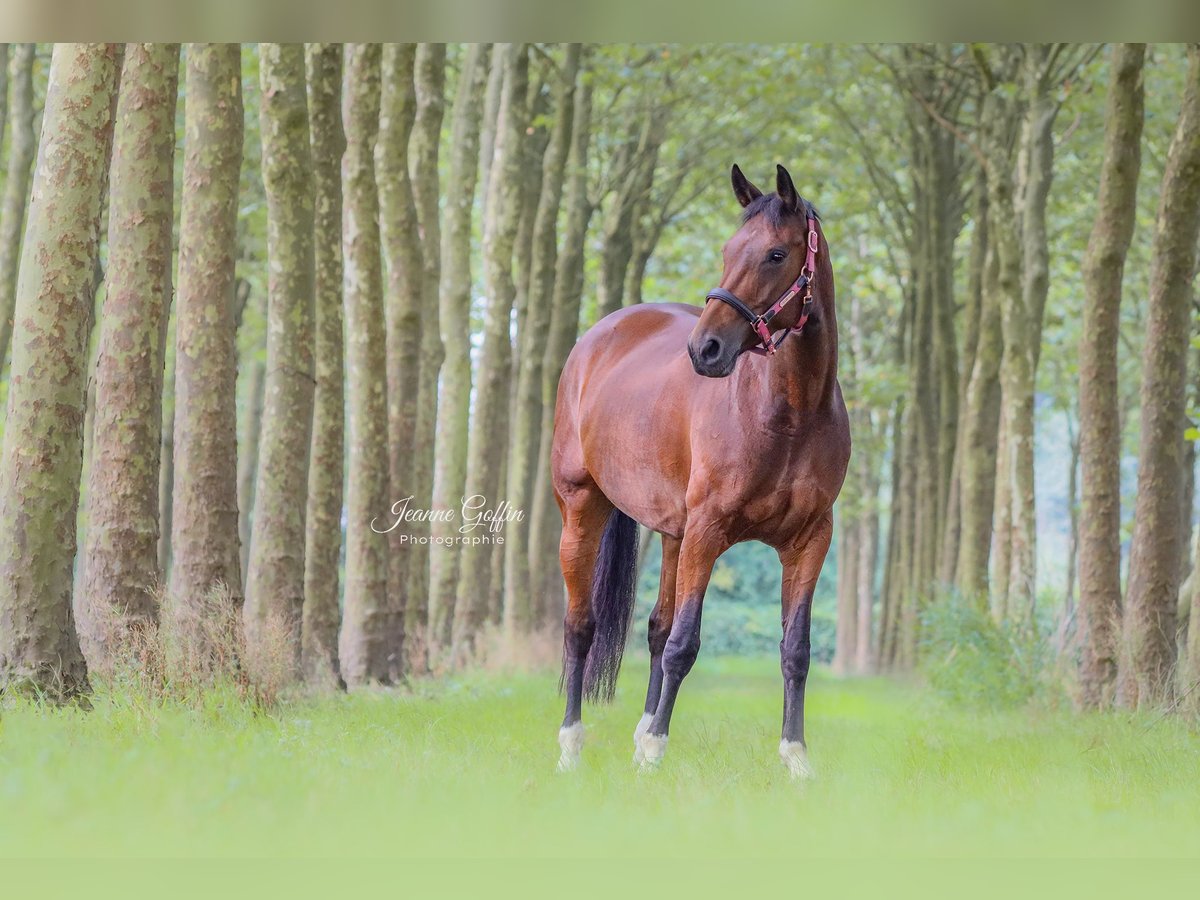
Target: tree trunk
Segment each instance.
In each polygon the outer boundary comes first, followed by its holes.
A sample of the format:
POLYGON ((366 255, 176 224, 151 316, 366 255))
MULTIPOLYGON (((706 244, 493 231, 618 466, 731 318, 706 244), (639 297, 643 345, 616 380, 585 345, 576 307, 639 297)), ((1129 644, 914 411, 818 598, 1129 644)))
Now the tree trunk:
MULTIPOLYGON (((440 238, 438 153, 444 110, 446 44, 424 42, 418 46, 415 65, 416 119, 411 137, 409 162, 421 239, 423 261, 420 306, 422 313, 416 425, 413 439, 412 488, 414 509, 429 510, 432 501, 435 432, 438 402, 438 378, 444 355, 439 326, 440 238)), ((429 522, 422 519, 410 524, 409 532, 416 540, 410 554, 405 632, 413 649, 414 668, 428 663, 430 571, 429 522)))
POLYGON ((633 223, 637 203, 650 190, 665 129, 665 110, 652 105, 645 112, 631 150, 632 156, 627 176, 622 180, 605 211, 604 220, 604 235, 598 280, 598 320, 624 306, 624 292, 626 272, 633 254, 633 223))
POLYGON ((236 401, 237 355, 233 304, 237 242, 238 189, 242 158, 243 120, 241 81, 241 47, 237 44, 188 44, 186 50, 185 148, 181 200, 178 290, 176 307, 174 457, 170 592, 179 614, 202 614, 213 590, 226 590, 239 607, 243 597, 238 534, 236 401))
POLYGON ((266 633, 261 629, 284 628, 299 671, 305 568, 306 504, 296 500, 307 495, 314 396, 314 325, 313 184, 303 44, 260 44, 262 171, 267 200, 268 304, 267 372, 249 566, 246 585, 246 636, 252 644, 266 633))
POLYGON ((977 176, 974 194, 974 222, 967 269, 968 295, 963 335, 962 364, 955 389, 958 403, 956 413, 950 474, 939 558, 938 580, 941 585, 958 585, 958 566, 963 527, 963 470, 968 424, 970 384, 980 343, 983 304, 985 267, 987 259, 987 194, 985 177, 981 171, 977 176))
POLYGON ((171 539, 174 479, 174 432, 176 365, 176 315, 173 310, 169 316, 164 354, 163 400, 161 410, 161 441, 158 497, 159 501, 159 535, 157 551, 158 567, 164 584, 169 581, 172 556, 171 551, 171 539))
POLYGON ((18 282, 10 386, 0 465, 0 686, 65 698, 89 690, 86 665, 81 652, 72 613, 72 588, 81 464, 82 427, 87 393, 85 369, 92 312, 93 272, 98 253, 100 220, 106 187, 114 110, 123 51, 120 44, 57 44, 54 50, 48 84, 41 143, 18 282))
MULTIPOLYGON (((998 432, 1000 419, 1000 388, 998 377, 1003 349, 1001 325, 1001 298, 998 281, 998 253, 989 235, 985 234, 986 250, 984 256, 978 340, 966 393, 960 440, 962 455, 960 479, 960 536, 956 569, 956 582, 961 593, 983 610, 988 608, 988 572, 996 488, 998 432)), ((977 223, 977 229, 987 232, 986 218, 977 223)))
POLYGON ((872 649, 872 628, 875 574, 879 539, 879 518, 877 508, 878 486, 875 482, 867 496, 867 509, 859 521, 857 578, 856 593, 857 609, 856 613, 857 633, 855 641, 855 652, 854 671, 860 675, 872 674, 877 665, 872 649))
MULTIPOLYGON (((484 315, 484 331, 475 401, 468 446, 467 497, 479 495, 489 503, 497 502, 506 441, 510 367, 510 324, 515 288, 512 265, 520 212, 520 181, 527 113, 525 102, 528 79, 528 52, 525 44, 508 44, 503 47, 504 81, 484 232, 484 263, 487 300, 484 315)), ((463 548, 455 612, 453 643, 455 661, 470 660, 486 611, 492 573, 493 544, 471 543, 463 548)))
POLYGON ((16 294, 17 272, 32 163, 36 149, 36 136, 34 132, 33 75, 36 45, 28 43, 17 45, 12 64, 12 100, 9 110, 11 130, 3 203, 0 213, 0 375, 4 372, 12 331, 16 294))
POLYGON ((587 232, 593 209, 588 197, 587 167, 590 132, 592 86, 587 74, 586 55, 581 56, 571 135, 571 145, 567 161, 565 231, 557 257, 550 320, 542 367, 541 419, 530 528, 530 551, 540 557, 543 577, 539 592, 543 600, 541 618, 548 624, 558 624, 565 611, 565 591, 558 563, 558 548, 561 531, 558 510, 550 480, 550 461, 557 390, 563 366, 577 338, 584 281, 584 255, 587 232))
POLYGON ((1079 358, 1080 383, 1079 392, 1081 487, 1079 544, 1080 703, 1088 709, 1110 705, 1117 673, 1121 607, 1120 473, 1121 443, 1118 380, 1119 317, 1125 259, 1134 229, 1143 122, 1145 44, 1117 44, 1113 48, 1097 211, 1083 266, 1085 297, 1079 358))
POLYGON ((388 449, 387 362, 384 332, 378 327, 384 318, 380 256, 379 201, 373 164, 377 138, 380 132, 381 50, 379 44, 350 44, 346 46, 343 111, 346 145, 342 163, 344 281, 347 390, 349 420, 345 597, 339 649, 343 675, 348 683, 391 682, 399 668, 401 620, 389 596, 388 537, 378 532, 392 524, 388 519, 388 449))
MULTIPOLYGON (((245 361, 247 366, 245 395, 245 405, 239 430, 237 491, 239 515, 240 560, 243 583, 248 576, 251 530, 253 515, 265 394, 266 365, 257 352, 245 361)), ((259 313, 265 318, 265 294, 259 313)))
POLYGON ((482 116, 480 127, 479 166, 480 221, 487 218, 487 200, 490 188, 490 176, 494 155, 497 124, 504 74, 504 69, 502 63, 504 48, 502 44, 496 44, 491 46, 487 59, 489 69, 486 93, 483 103, 482 116))
POLYGON ((96 423, 88 471, 89 503, 77 621, 83 650, 91 671, 109 671, 124 634, 132 624, 156 621, 157 607, 152 593, 160 578, 157 560, 163 354, 171 297, 175 123, 180 48, 178 44, 130 44, 125 52, 117 110, 110 183, 107 281, 95 371, 96 423))
MULTIPOLYGON (((414 76, 416 44, 385 44, 382 56, 382 93, 375 169, 378 186, 379 220, 387 269, 386 326, 388 453, 391 490, 388 502, 396 503, 415 494, 412 484, 413 444, 416 427, 422 322, 421 296, 423 273, 422 252, 412 182, 409 172, 409 145, 416 115, 414 76)), ((397 622, 392 628, 397 643, 392 657, 397 667, 392 677, 398 677, 406 656, 409 667, 424 672, 424 635, 410 635, 414 643, 405 650, 405 621, 411 548, 406 525, 389 531, 388 592, 397 622)))
POLYGON ((0 45, 0 145, 2 145, 8 118, 9 104, 10 50, 13 45, 5 43, 0 45))
POLYGON ((444 231, 442 235, 442 260, 439 321, 445 354, 437 414, 434 460, 433 509, 453 512, 453 520, 433 522, 432 532, 436 544, 430 546, 430 603, 433 619, 431 643, 442 648, 451 643, 455 594, 459 573, 460 546, 451 542, 459 535, 460 515, 466 480, 471 383, 470 313, 472 285, 472 225, 479 157, 480 116, 491 51, 491 44, 470 44, 466 51, 452 112, 451 152, 444 231))
MULTIPOLYGON (((534 223, 529 296, 525 325, 528 337, 522 344, 516 383, 515 406, 507 474, 507 501, 527 514, 522 521, 512 523, 505 537, 505 626, 516 633, 529 631, 537 621, 541 606, 532 590, 543 581, 539 570, 535 581, 531 576, 530 525, 540 438, 542 392, 542 369, 550 324, 557 255, 557 221, 572 127, 575 84, 581 49, 580 44, 567 44, 555 93, 554 124, 542 165, 541 189, 534 223)), ((541 563, 539 554, 534 563, 541 563)))
POLYGON ((306 49, 307 92, 314 190, 315 393, 312 424, 311 460, 308 477, 302 629, 302 671, 309 682, 336 684, 341 680, 337 651, 340 615, 339 568, 341 551, 344 462, 344 390, 342 282, 343 274, 341 250, 342 220, 341 161, 346 144, 341 118, 341 86, 343 71, 343 48, 341 44, 309 44, 306 49))
POLYGON ((858 625, 857 621, 858 599, 859 524, 843 506, 838 515, 837 551, 836 638, 832 669, 838 675, 848 675, 852 670, 857 651, 858 625))
POLYGON ((1200 45, 1189 45, 1187 81, 1179 120, 1167 156, 1153 242, 1148 313, 1142 359, 1141 428, 1137 494, 1123 640, 1128 658, 1119 675, 1118 696, 1123 707, 1140 708, 1170 701, 1175 658, 1176 601, 1179 588, 1183 536, 1178 498, 1183 485, 1182 459, 1184 453, 1181 423, 1185 420, 1187 359, 1191 305, 1191 283, 1195 273, 1197 237, 1200 232, 1200 45))

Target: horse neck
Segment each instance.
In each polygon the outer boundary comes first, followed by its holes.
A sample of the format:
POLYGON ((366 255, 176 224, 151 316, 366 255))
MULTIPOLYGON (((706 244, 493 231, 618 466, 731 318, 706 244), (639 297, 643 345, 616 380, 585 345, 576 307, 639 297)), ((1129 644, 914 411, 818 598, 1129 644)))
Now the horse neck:
POLYGON ((813 302, 816 309, 815 322, 798 337, 794 334, 788 337, 780 347, 771 370, 770 388, 773 394, 787 398, 788 405, 800 412, 810 412, 826 408, 832 401, 837 382, 838 338, 832 270, 823 236, 813 287, 813 302))

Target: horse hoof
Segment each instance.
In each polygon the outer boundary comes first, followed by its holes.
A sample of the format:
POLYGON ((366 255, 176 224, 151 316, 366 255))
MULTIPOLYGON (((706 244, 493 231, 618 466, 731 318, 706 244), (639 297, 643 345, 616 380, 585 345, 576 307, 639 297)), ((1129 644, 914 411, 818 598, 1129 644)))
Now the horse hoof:
POLYGON ((577 722, 570 726, 560 728, 558 739, 561 752, 556 771, 563 772, 571 771, 577 767, 579 761, 584 740, 584 732, 582 722, 577 722))
POLYGON ((668 740, 668 735, 659 735, 648 733, 644 733, 639 736, 637 747, 635 751, 635 761, 643 771, 655 769, 662 762, 668 740))
POLYGON ((815 774, 809 762, 805 746, 802 742, 782 740, 779 747, 779 754, 792 779, 800 781, 806 781, 815 779, 815 774))
POLYGON ((648 730, 653 717, 650 713, 644 713, 638 723, 633 734, 634 752, 634 761, 635 765, 641 765, 644 758, 640 744, 640 739, 648 730))

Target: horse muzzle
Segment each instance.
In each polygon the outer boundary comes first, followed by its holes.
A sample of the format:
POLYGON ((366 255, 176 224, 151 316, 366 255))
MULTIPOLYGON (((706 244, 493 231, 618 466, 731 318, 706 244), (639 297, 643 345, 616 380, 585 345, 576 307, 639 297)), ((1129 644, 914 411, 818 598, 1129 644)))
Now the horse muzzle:
POLYGON ((688 344, 688 352, 694 369, 700 376, 718 378, 728 376, 733 370, 741 348, 738 343, 727 340, 712 332, 706 332, 701 334, 693 334, 688 344))

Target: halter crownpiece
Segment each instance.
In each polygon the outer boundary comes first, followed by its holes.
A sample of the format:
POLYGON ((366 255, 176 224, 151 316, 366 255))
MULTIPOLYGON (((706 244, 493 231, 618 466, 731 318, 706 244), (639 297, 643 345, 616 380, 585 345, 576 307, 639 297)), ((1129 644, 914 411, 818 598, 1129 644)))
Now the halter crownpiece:
POLYGON ((774 355, 785 338, 793 332, 801 334, 810 315, 813 300, 811 283, 814 272, 819 243, 815 217, 810 208, 807 217, 807 241, 805 261, 796 280, 783 295, 762 314, 757 314, 745 303, 729 290, 719 287, 709 290, 705 300, 716 299, 729 305, 748 321, 760 340, 761 346, 752 347, 753 351, 774 355), (797 295, 802 295, 802 305, 800 317, 796 325, 783 330, 778 338, 773 338, 769 327, 770 323, 797 295))

